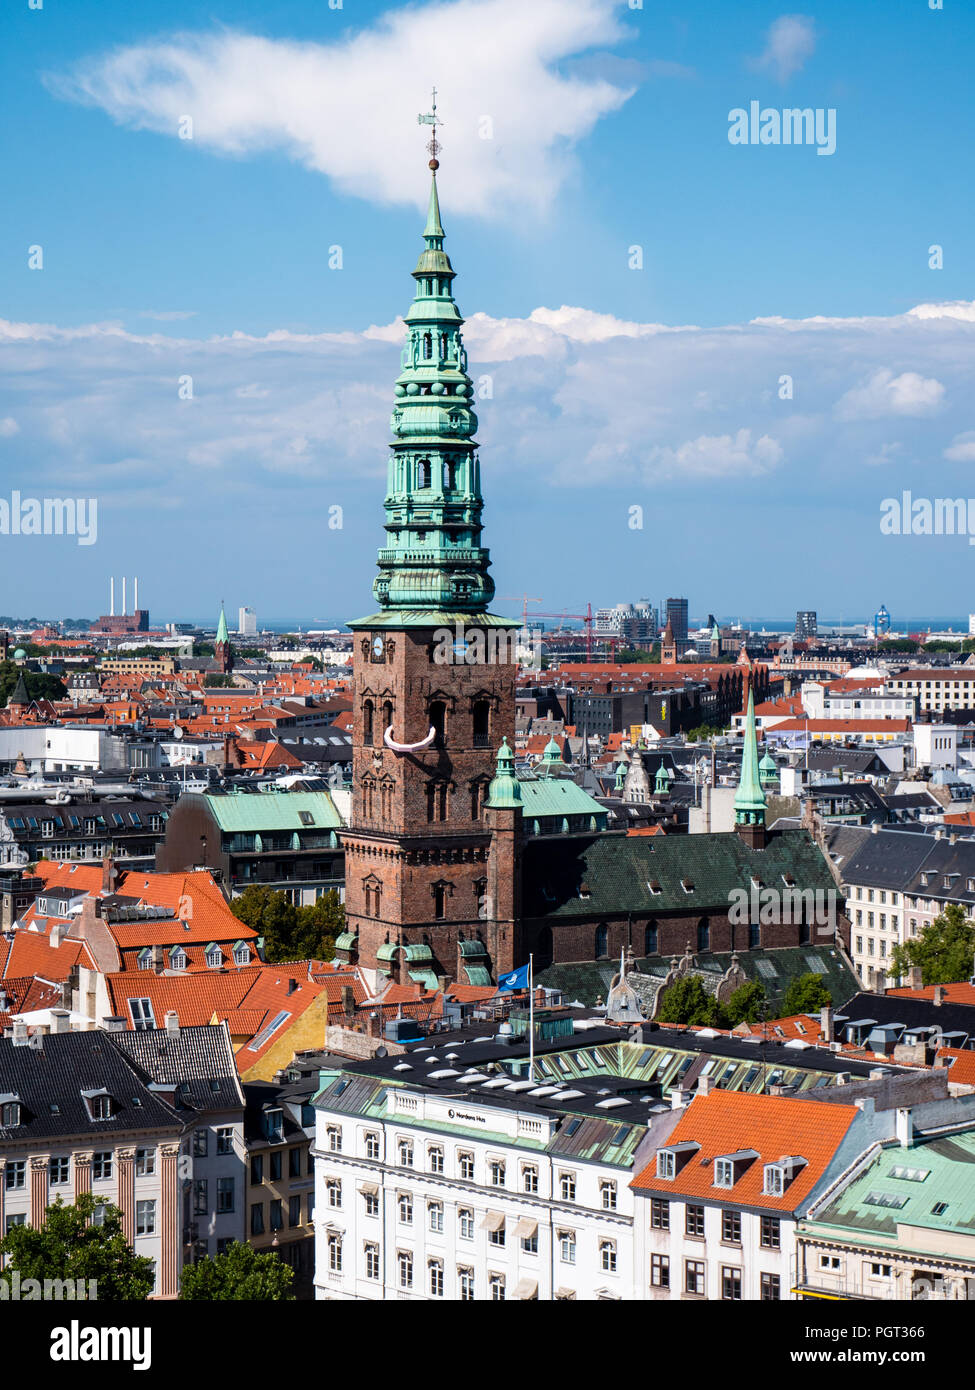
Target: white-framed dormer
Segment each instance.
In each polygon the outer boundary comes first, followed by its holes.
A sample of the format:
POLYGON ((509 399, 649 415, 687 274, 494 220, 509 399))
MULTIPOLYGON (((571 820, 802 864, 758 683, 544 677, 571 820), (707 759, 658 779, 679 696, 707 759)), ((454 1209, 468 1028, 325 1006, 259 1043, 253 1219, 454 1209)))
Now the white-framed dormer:
POLYGON ((738 1179, 743 1173, 759 1155, 754 1149, 744 1149, 715 1157, 713 1165, 713 1186, 721 1188, 733 1188, 738 1179))
POLYGON ((802 1168, 806 1166, 808 1160, 800 1156, 784 1156, 774 1162, 765 1164, 763 1174, 763 1195, 778 1197, 783 1196, 790 1184, 802 1168))
POLYGON ((664 1180, 673 1180, 681 1169, 701 1147, 696 1141, 685 1141, 659 1148, 656 1155, 657 1167, 657 1177, 664 1180))

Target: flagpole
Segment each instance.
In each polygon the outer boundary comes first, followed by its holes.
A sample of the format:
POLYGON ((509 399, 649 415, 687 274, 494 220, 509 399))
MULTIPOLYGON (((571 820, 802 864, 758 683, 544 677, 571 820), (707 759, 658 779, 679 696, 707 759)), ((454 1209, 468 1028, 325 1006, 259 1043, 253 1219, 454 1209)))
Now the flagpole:
POLYGON ((534 1082, 534 1001, 533 976, 533 955, 530 953, 529 960, 529 1080, 534 1082))

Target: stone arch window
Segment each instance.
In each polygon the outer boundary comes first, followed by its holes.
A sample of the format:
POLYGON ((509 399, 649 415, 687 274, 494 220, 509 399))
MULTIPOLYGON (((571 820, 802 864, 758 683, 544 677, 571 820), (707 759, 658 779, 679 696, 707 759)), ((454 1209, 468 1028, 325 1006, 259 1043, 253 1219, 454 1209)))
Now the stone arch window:
POLYGON ((393 705, 391 701, 387 699, 383 704, 382 708, 383 726, 383 732, 392 725, 393 719, 393 705))
POLYGON ((431 462, 429 458, 420 458, 417 463, 417 485, 419 489, 427 489, 431 487, 432 483, 432 477, 431 462))
POLYGON ((367 916, 379 917, 380 913, 382 886, 378 879, 371 877, 363 881, 365 904, 365 912, 367 916))
POLYGON ((434 883, 431 890, 434 902, 434 917, 438 920, 445 919, 447 900, 452 895, 453 889, 451 883, 441 880, 434 883))
POLYGON ((471 784, 471 820, 480 820, 487 797, 487 792, 489 785, 489 780, 486 776, 474 779, 471 784))
POLYGON ((380 797, 381 817, 384 822, 389 822, 392 817, 392 803, 393 785, 391 781, 387 779, 380 784, 380 797))
POLYGON ((648 923, 645 928, 644 941, 644 955, 649 956, 657 954, 658 950, 658 929, 656 923, 648 923))
POLYGON ((473 881, 473 889, 476 903, 477 917, 482 920, 487 919, 487 892, 488 882, 486 878, 480 878, 473 881))
POLYGON ((484 698, 473 701, 473 742, 475 747, 485 747, 490 746, 490 718, 491 708, 490 701, 484 698))
POLYGON ((373 803, 374 783, 371 778, 365 777, 362 782, 363 814, 366 819, 371 819, 373 815, 373 803))
POLYGON ((433 781, 427 784, 427 822, 446 822, 448 815, 448 785, 446 781, 433 781))
POLYGON ((434 728, 436 736, 434 742, 436 746, 441 747, 445 746, 445 733, 447 706, 444 700, 432 700, 429 705, 428 711, 430 726, 434 728))
POLYGON ((595 934, 595 957, 598 959, 608 955, 608 927, 605 923, 597 926, 595 934))
POLYGON ((698 923, 697 930, 697 948, 698 952, 706 952, 710 950, 710 927, 707 918, 701 918, 698 923))
POLYGON ((432 359, 433 353, 432 335, 429 331, 424 333, 423 338, 423 355, 424 359, 432 359))
POLYGON ((374 703, 370 698, 363 702, 362 710, 363 732, 363 742, 364 746, 372 746, 374 737, 374 703))

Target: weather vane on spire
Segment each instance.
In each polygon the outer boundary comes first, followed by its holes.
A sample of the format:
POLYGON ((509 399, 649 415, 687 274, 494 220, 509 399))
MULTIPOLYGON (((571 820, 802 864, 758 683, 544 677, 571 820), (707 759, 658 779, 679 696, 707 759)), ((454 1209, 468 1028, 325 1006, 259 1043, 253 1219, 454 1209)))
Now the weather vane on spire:
POLYGON ((418 114, 418 124, 427 124, 433 127, 432 137, 427 147, 431 155, 429 166, 435 173, 439 166, 438 154, 440 150, 440 146, 437 136, 437 128, 444 123, 438 118, 436 100, 437 92, 435 86, 432 90, 432 111, 427 114, 418 114))

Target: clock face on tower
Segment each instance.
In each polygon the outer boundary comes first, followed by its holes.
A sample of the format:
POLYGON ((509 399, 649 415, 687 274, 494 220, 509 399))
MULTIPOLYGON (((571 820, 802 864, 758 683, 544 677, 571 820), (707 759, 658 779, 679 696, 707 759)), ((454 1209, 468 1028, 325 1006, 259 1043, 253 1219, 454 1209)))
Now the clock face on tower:
POLYGON ((383 660, 384 650, 384 640, 382 636, 377 634, 373 639, 372 648, 373 659, 379 661, 383 660))

